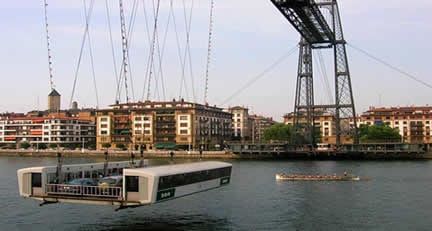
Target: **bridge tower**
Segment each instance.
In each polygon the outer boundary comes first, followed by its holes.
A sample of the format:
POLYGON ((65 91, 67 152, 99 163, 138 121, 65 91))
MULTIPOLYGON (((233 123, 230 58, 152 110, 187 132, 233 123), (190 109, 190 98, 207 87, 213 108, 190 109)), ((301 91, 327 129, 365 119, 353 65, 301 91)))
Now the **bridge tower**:
POLYGON ((300 133, 304 138, 303 143, 315 144, 315 130, 314 123, 315 109, 334 110, 334 127, 337 147, 342 144, 342 137, 352 137, 354 143, 358 143, 356 116, 347 55, 338 5, 336 0, 271 0, 276 7, 302 36, 299 45, 299 57, 294 114, 294 124, 292 136, 294 144, 298 144, 300 133), (333 49, 334 61, 334 69, 335 99, 334 103, 327 105, 314 105, 312 52, 316 49, 333 49), (328 11, 329 15, 326 20, 323 13, 328 11))

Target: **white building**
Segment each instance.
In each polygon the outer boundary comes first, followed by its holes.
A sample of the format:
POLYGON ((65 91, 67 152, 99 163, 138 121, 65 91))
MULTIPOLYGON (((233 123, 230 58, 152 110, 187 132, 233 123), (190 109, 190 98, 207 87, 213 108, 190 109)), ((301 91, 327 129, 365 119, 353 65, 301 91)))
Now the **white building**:
POLYGON ((251 135, 251 131, 250 127, 251 125, 249 121, 249 119, 248 108, 237 106, 233 107, 231 107, 227 109, 226 110, 232 114, 232 124, 233 134, 235 138, 242 139, 250 139, 251 135))
POLYGON ((0 144, 5 145, 19 147, 20 144, 27 143, 34 145, 43 143, 47 145, 53 144, 61 147, 72 146, 78 146, 84 144, 84 146, 94 146, 95 142, 95 125, 93 121, 69 117, 14 117, 10 118, 4 118, 0 119, 0 144))

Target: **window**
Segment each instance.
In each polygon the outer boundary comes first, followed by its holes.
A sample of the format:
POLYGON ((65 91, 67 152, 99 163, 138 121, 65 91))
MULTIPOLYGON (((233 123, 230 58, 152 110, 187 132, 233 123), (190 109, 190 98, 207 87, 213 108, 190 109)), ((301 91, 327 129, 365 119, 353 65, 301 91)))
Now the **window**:
POLYGON ((186 130, 182 129, 181 131, 180 129, 180 134, 188 134, 188 130, 186 130))
POLYGON ((163 176, 159 177, 158 191, 160 190, 167 189, 199 182, 211 180, 224 177, 227 177, 231 175, 231 167, 224 167, 226 168, 221 168, 209 170, 198 171, 173 175, 163 176))
POLYGON ((101 126, 99 127, 103 128, 107 128, 108 127, 107 124, 101 124, 101 126))
POLYGON ((42 173, 32 173, 31 178, 31 183, 32 187, 42 187, 41 174, 42 173))
POLYGON ((106 130, 102 130, 104 131, 101 131, 101 135, 107 135, 107 131, 106 130))
POLYGON ((178 119, 183 120, 188 120, 188 116, 183 116, 185 115, 179 117, 181 118, 178 119))
POLYGON ((126 181, 126 191, 129 192, 139 192, 139 180, 138 176, 127 176, 125 177, 126 181))
POLYGON ((135 117, 135 121, 141 121, 142 117, 137 117, 139 116, 135 117))
POLYGON ((180 123, 180 127, 188 127, 188 123, 180 123))

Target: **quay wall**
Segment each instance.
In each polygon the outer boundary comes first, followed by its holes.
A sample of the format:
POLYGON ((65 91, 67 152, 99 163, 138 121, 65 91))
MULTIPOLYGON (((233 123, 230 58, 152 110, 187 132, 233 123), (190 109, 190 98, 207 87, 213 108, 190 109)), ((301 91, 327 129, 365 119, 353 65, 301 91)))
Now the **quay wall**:
MULTIPOLYGON (((4 150, 0 150, 0 156, 18 156, 41 157, 57 157, 57 153, 61 153, 63 157, 104 157, 104 150, 87 150, 83 151, 79 150, 20 150, 13 149, 7 150, 2 149, 4 150)), ((206 151, 201 154, 197 151, 188 152, 186 151, 172 151, 174 154, 174 158, 205 158, 228 159, 239 158, 238 156, 232 153, 223 151, 206 151)), ((171 158, 171 151, 152 151, 150 152, 146 151, 143 155, 144 158, 171 158)), ((110 150, 108 153, 109 157, 126 158, 130 158, 132 152, 128 151, 116 151, 110 150)), ((135 160, 141 158, 140 153, 137 151, 133 152, 135 160)))
MULTIPOLYGON (((172 151, 174 154, 174 158, 186 158, 223 159, 294 159, 317 160, 342 160, 346 159, 369 160, 375 160, 424 159, 432 159, 432 150, 425 153, 407 152, 374 152, 366 153, 362 152, 352 153, 343 153, 321 152, 317 153, 305 152, 283 152, 279 151, 259 152, 235 153, 227 151, 205 151, 201 154, 197 151, 172 151)), ((10 149, 2 149, 0 152, 0 156, 17 156, 40 157, 56 157, 57 153, 61 153, 63 157, 72 157, 83 158, 90 157, 99 158, 104 158, 104 150, 32 150, 10 149)), ((171 158, 171 151, 146 151, 143 156, 146 158, 171 158)), ((130 158, 132 152, 126 151, 117 151, 109 150, 109 157, 122 158, 130 158)), ((137 159, 141 158, 139 151, 134 152, 134 158, 137 159)))

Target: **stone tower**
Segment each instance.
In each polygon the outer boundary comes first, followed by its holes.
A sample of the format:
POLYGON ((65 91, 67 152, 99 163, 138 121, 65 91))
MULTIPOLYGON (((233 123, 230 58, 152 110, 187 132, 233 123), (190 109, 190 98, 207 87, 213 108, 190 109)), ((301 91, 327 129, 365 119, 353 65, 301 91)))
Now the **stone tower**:
POLYGON ((53 88, 51 92, 48 96, 48 111, 56 111, 60 110, 60 105, 61 95, 54 89, 53 88))

